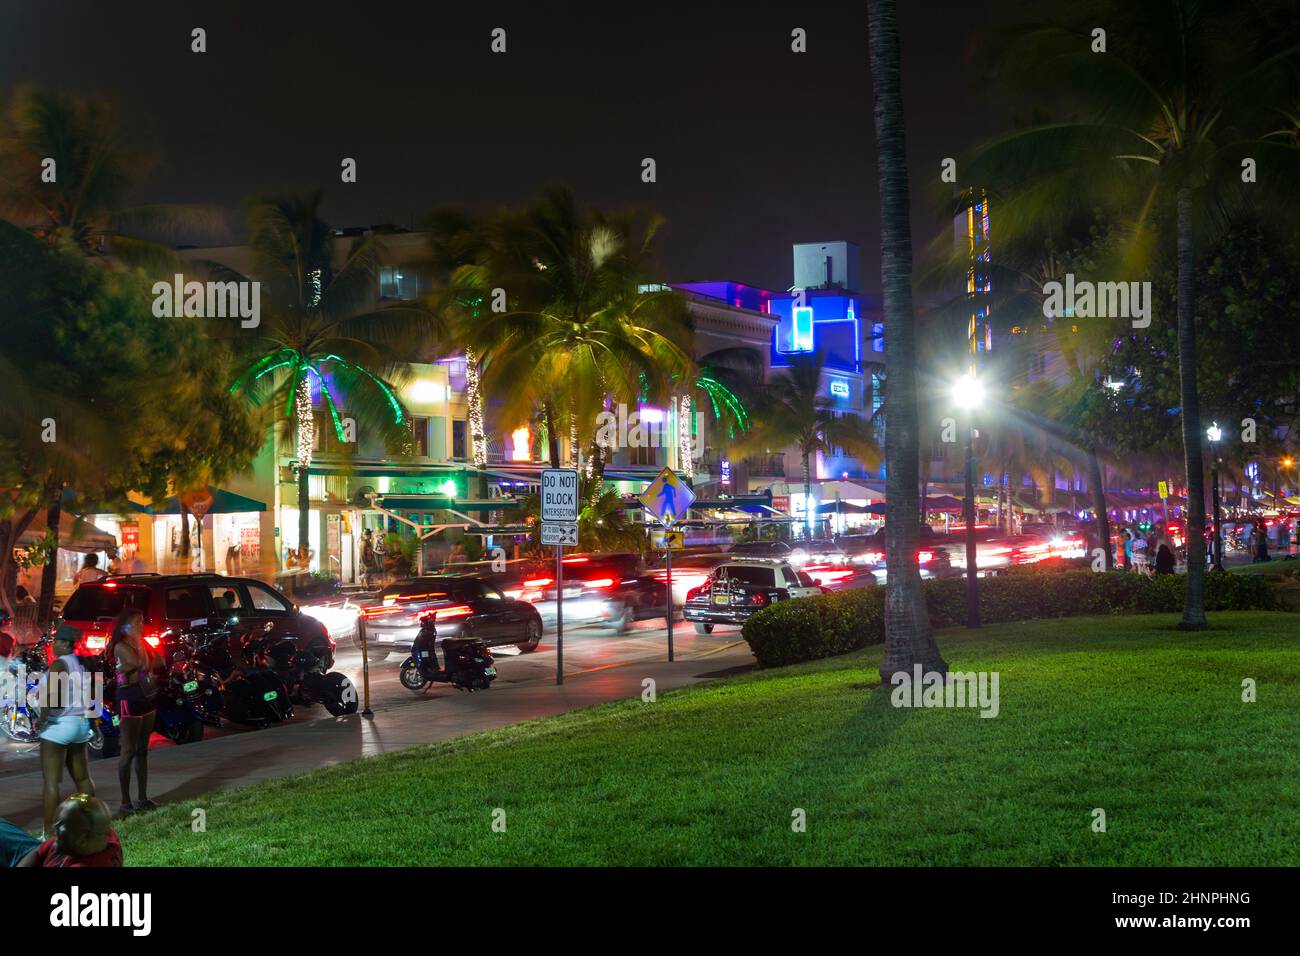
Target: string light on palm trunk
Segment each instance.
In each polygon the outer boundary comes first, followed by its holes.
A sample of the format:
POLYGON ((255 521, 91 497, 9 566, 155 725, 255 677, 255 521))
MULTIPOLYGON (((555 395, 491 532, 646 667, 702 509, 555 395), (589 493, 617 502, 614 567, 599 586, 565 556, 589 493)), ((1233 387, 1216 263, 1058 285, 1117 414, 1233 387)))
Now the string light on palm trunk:
POLYGON ((466 385, 469 425, 473 461, 476 468, 484 468, 487 463, 487 447, 477 355, 472 349, 465 349, 466 385))
POLYGON ((308 468, 311 462, 314 442, 314 424, 310 383, 305 373, 299 380, 296 391, 295 408, 297 435, 297 456, 300 470, 308 468))
POLYGON ((690 394, 684 394, 679 397, 678 408, 678 438, 680 466, 687 478, 693 478, 694 474, 692 423, 692 400, 690 394))

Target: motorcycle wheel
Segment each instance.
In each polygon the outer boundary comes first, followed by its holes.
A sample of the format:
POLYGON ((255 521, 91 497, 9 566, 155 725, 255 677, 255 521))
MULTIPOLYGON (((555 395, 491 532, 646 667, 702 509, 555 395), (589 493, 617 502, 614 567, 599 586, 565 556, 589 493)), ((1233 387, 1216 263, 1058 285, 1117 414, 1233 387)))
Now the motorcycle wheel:
POLYGON ((20 712, 12 706, 5 706, 0 716, 0 730, 8 737, 16 741, 27 743, 36 740, 35 735, 31 730, 30 722, 26 714, 20 712))
POLYGON ((105 735, 96 721, 92 725, 90 738, 87 743, 87 747, 92 759, 111 759, 120 755, 120 739, 117 734, 105 735))
POLYGON ((399 673, 399 682, 407 689, 418 693, 428 687, 431 682, 425 679, 413 658, 408 658, 401 666, 399 673))
POLYGON ((198 742, 203 739, 205 731, 205 722, 200 716, 176 729, 175 742, 180 745, 198 742))
POLYGON ((527 624, 525 632, 526 640, 517 646, 521 652, 526 653, 532 652, 536 650, 540 642, 542 634, 542 626, 540 620, 533 619, 527 624))
POLYGON ((326 675, 323 681, 321 702, 333 717, 356 713, 358 709, 358 700, 355 685, 346 675, 337 672, 333 672, 326 675))

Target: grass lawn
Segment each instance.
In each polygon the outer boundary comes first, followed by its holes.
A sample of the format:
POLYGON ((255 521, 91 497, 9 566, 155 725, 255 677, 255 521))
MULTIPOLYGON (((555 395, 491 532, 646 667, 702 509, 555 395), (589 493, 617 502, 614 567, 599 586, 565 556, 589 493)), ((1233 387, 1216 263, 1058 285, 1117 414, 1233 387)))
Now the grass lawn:
POLYGON ((1214 613, 1212 631, 1188 634, 1175 631, 1176 615, 1062 619, 939 633, 942 649, 953 670, 1000 672, 1000 716, 984 720, 976 710, 895 709, 877 683, 878 647, 832 660, 757 673, 662 695, 656 703, 621 702, 337 766, 229 793, 214 794, 124 822, 120 827, 128 865, 751 864, 1263 865, 1300 863, 1300 618, 1292 613, 1214 613), (207 809, 207 833, 190 833, 192 807, 207 809), (1257 681, 1258 702, 1242 703, 1242 679, 1257 681), (806 810, 807 832, 791 832, 792 811, 806 810), (1105 809, 1107 832, 1092 832, 1093 808, 1105 809), (506 810, 506 832, 492 831, 493 808, 506 810))

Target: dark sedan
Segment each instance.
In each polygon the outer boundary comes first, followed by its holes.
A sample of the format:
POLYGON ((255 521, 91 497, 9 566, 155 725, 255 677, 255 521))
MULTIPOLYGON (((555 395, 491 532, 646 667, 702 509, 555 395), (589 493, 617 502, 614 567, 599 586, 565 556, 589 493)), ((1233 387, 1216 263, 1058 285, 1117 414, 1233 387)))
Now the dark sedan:
POLYGON ((493 584, 476 577, 463 575, 429 575, 400 581, 383 588, 374 604, 363 609, 367 640, 372 656, 378 657, 394 650, 409 650, 420 630, 422 619, 433 618, 438 642, 450 637, 473 637, 490 646, 515 645, 525 652, 535 650, 542 636, 542 619, 531 603, 506 596, 493 584))

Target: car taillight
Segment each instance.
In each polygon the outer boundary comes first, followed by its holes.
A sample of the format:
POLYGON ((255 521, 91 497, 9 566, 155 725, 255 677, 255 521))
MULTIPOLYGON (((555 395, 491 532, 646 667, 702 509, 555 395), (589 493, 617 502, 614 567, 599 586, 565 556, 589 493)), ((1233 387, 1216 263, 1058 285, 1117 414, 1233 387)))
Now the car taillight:
POLYGON ((420 616, 420 620, 427 620, 430 616, 436 621, 440 621, 468 616, 472 615, 473 611, 469 606, 463 605, 456 605, 448 607, 423 612, 420 616))
POLYGON ((925 564, 929 562, 933 559, 933 552, 923 550, 918 552, 918 564, 925 564))
POLYGON ((155 631, 149 631, 142 635, 144 642, 154 649, 158 649, 161 644, 161 636, 159 632, 155 631))
POLYGON ((590 589, 603 589, 611 586, 615 583, 613 578, 604 577, 606 578, 597 578, 589 579, 584 582, 584 586, 590 589))
POLYGON ((749 603, 754 606, 765 606, 769 603, 766 595, 762 592, 755 591, 750 594, 749 603))
POLYGON ((553 578, 547 577, 529 579, 522 582, 524 590, 544 588, 551 586, 554 582, 553 578))
POLYGON ((820 568, 805 568, 805 571, 820 585, 826 585, 835 583, 851 576, 854 572, 850 569, 820 568))
POLYGON ((362 613, 366 618, 370 618, 395 613, 405 609, 395 606, 381 605, 383 606, 372 606, 363 609, 362 613))

